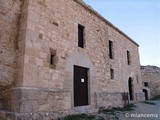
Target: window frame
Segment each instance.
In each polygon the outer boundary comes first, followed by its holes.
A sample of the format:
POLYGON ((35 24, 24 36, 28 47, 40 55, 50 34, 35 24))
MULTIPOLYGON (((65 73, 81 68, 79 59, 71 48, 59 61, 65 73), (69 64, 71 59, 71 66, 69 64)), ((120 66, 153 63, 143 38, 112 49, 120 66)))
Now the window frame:
POLYGON ((113 41, 109 40, 109 55, 110 59, 114 59, 113 46, 113 41))
POLYGON ((84 40, 84 35, 85 27, 83 25, 79 24, 78 25, 78 47, 83 48, 84 48, 85 41, 84 40))
POLYGON ((51 69, 55 69, 56 67, 56 65, 58 61, 57 62, 58 58, 57 60, 57 54, 56 56, 57 52, 57 51, 52 49, 51 47, 50 49, 50 54, 49 58, 50 56, 49 61, 49 65, 51 69))
POLYGON ((130 52, 131 51, 127 50, 127 64, 130 65, 131 65, 131 57, 130 52))
POLYGON ((112 79, 112 81, 115 77, 114 73, 115 75, 114 69, 111 68, 110 71, 110 79, 112 79))
POLYGON ((144 86, 147 87, 149 86, 148 82, 144 82, 144 86))

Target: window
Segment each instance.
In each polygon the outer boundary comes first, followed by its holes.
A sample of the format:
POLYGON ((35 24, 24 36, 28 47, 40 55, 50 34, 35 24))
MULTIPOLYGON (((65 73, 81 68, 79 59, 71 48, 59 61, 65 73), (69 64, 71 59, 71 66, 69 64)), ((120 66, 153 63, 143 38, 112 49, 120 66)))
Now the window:
POLYGON ((131 63, 130 57, 130 53, 131 52, 127 51, 127 62, 129 66, 131 63))
POLYGON ((144 82, 144 86, 147 87, 148 87, 148 82, 144 82))
POLYGON ((50 62, 49 60, 50 64, 50 68, 51 68, 55 69, 57 61, 56 54, 56 50, 50 49, 50 62))
POLYGON ((114 69, 110 69, 110 75, 111 79, 114 79, 114 69))
POLYGON ((84 26, 78 24, 78 47, 84 48, 84 26))
POLYGON ((53 65, 54 63, 54 59, 55 55, 51 54, 50 59, 50 65, 53 65))
POLYGON ((109 41, 109 55, 110 59, 113 59, 113 42, 111 41, 109 41))

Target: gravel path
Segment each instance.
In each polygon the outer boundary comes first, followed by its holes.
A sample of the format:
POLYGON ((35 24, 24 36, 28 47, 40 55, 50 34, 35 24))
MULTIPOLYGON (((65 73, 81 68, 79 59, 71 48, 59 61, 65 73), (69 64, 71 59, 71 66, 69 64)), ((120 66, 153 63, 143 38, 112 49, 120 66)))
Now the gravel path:
POLYGON ((156 104, 157 105, 153 105, 144 103, 137 103, 135 104, 136 106, 134 111, 125 112, 123 113, 119 113, 118 116, 119 120, 160 120, 160 101, 149 101, 151 102, 156 104))

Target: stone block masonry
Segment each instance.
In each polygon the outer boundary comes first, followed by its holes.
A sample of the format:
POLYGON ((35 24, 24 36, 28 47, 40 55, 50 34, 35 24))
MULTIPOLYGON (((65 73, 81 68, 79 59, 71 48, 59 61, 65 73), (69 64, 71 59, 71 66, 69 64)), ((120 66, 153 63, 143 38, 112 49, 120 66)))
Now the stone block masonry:
POLYGON ((19 112, 21 113, 26 112, 30 113, 35 112, 57 112, 57 110, 64 111, 62 110, 67 110, 71 109, 70 96, 71 96, 70 92, 64 91, 56 91, 41 89, 35 88, 37 89, 31 88, 26 88, 20 89, 22 88, 12 89, 12 97, 13 95, 12 102, 13 102, 12 105, 13 111, 19 112))
POLYGON ((0 109, 10 109, 10 92, 9 90, 13 85, 16 79, 17 56, 19 50, 18 43, 18 38, 20 19, 22 2, 19 0, 1 0, 0 3, 0 109))
POLYGON ((155 66, 141 66, 141 71, 142 79, 143 87, 145 88, 142 88, 148 90, 148 96, 149 98, 153 98, 159 95, 160 95, 160 68, 155 66))
POLYGON ((56 119, 60 116, 76 113, 88 113, 98 111, 99 107, 104 107, 123 106, 124 102, 121 95, 125 92, 128 92, 130 100, 134 102, 142 100, 143 96, 142 89, 142 84, 139 59, 138 44, 112 24, 105 19, 90 7, 85 4, 82 0, 1 0, 0 3, 1 7, 0 28, 4 28, 0 34, 0 89, 4 91, 5 95, 0 94, 0 110, 1 108, 0 117, 2 119, 18 120, 39 119, 37 120, 45 119, 47 120, 56 119), (85 72, 77 75, 75 71, 75 65, 78 70, 85 70, 85 72), (84 89, 76 89, 74 84, 79 84, 77 85, 84 89), (79 93, 79 98, 74 97, 76 92, 79 93), (82 92, 85 98, 80 100, 79 101, 82 92), (82 26, 81 32, 77 26, 82 26), (108 55, 112 52, 112 58, 108 55), (7 101, 4 107, 3 101, 7 101), (79 42, 84 45, 80 46, 79 47, 79 42), (108 44, 111 40, 112 45, 108 44), (77 107, 75 103, 79 103, 77 107))

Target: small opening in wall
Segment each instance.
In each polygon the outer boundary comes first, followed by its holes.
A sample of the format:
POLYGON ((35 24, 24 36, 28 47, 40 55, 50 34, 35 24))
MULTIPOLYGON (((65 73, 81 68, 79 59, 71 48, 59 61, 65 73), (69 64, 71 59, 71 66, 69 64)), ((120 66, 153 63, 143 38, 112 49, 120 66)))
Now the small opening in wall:
POLYGON ((51 54, 50 59, 50 65, 53 65, 54 63, 54 57, 56 56, 51 54))
POLYGON ((84 31, 85 27, 79 24, 78 25, 78 47, 84 48, 84 31))
POLYGON ((110 75, 111 79, 114 79, 114 69, 110 69, 110 75))
POLYGON ((129 66, 131 64, 130 51, 127 50, 127 62, 129 66))
POLYGON ((147 87, 148 87, 148 82, 144 82, 144 86, 147 87))
POLYGON ((42 39, 43 39, 43 34, 41 33, 39 33, 39 38, 42 39))
POLYGON ((50 49, 50 68, 55 69, 56 67, 57 59, 56 54, 56 50, 50 49))
POLYGON ((109 41, 109 55, 110 59, 113 59, 113 42, 111 41, 109 41))

